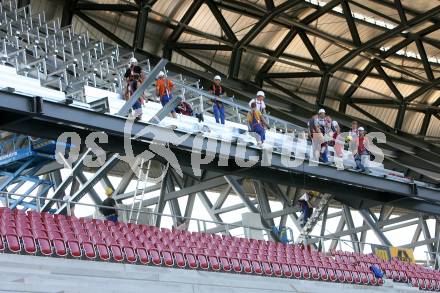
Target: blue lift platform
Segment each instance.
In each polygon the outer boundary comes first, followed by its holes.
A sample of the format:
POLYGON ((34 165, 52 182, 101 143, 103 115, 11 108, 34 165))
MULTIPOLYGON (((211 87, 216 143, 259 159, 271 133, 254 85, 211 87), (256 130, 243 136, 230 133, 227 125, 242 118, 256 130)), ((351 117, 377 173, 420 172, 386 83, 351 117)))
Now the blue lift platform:
POLYGON ((21 196, 8 195, 9 204, 10 208, 16 208, 21 205, 25 210, 30 209, 35 210, 37 205, 35 199, 30 202, 25 202, 24 199, 36 189, 38 188, 38 194, 35 196, 45 197, 53 184, 50 180, 42 179, 35 175, 44 165, 55 161, 55 153, 58 141, 36 138, 29 136, 17 135, 13 135, 0 142, 0 175, 2 178, 0 181, 0 191, 5 192, 16 193, 18 189, 28 182, 33 184, 24 192, 20 192, 21 196))

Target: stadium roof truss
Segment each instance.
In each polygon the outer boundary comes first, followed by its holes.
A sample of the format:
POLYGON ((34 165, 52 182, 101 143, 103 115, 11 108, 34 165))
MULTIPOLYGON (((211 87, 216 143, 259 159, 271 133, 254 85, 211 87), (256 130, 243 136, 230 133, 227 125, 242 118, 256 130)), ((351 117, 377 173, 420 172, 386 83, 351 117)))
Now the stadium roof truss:
POLYGON ((408 117, 406 123, 417 123, 417 132, 408 131, 421 136, 426 136, 432 117, 439 118, 440 97, 437 92, 440 87, 437 69, 439 60, 435 57, 440 47, 437 37, 440 24, 438 16, 440 7, 427 4, 427 11, 420 12, 400 1, 382 1, 370 0, 366 3, 354 0, 310 1, 245 1, 223 0, 173 1, 173 8, 180 11, 181 18, 177 19, 163 13, 163 4, 153 0, 113 3, 69 0, 64 7, 62 25, 70 24, 74 14, 96 28, 110 39, 125 47, 143 50, 148 21, 155 23, 162 21, 170 32, 163 40, 163 56, 171 60, 173 51, 206 70, 215 74, 220 73, 234 79, 250 79, 247 75, 239 73, 250 67, 242 63, 260 59, 252 72, 252 77, 256 83, 293 95, 292 86, 309 79, 315 80, 308 88, 307 93, 316 97, 314 102, 317 106, 328 105, 346 114, 348 105, 358 111, 360 115, 380 124, 384 124, 382 120, 369 112, 365 106, 393 109, 394 124, 386 120, 389 129, 409 131, 404 126, 405 117, 414 112, 424 114, 420 122, 408 117), (99 14, 90 14, 97 11, 110 11, 128 16, 136 17, 136 23, 132 42, 128 44, 99 21, 99 14), (229 58, 226 70, 222 70, 193 54, 195 49, 210 55, 218 51, 229 58), (272 31, 280 41, 270 40, 269 46, 264 46, 263 37, 272 31), (245 22, 246 28, 238 30, 229 18, 238 14, 237 22, 245 22), (210 26, 221 29, 220 33, 199 24, 205 20, 216 21, 210 26), (328 29, 334 26, 338 30, 346 27, 348 31, 339 36, 328 29), (373 98, 362 97, 363 90, 367 92, 373 82, 373 98), (291 46, 306 51, 299 54, 292 53, 291 46), (377 80, 384 82, 383 95, 374 89, 383 86, 377 80), (336 51, 335 58, 328 57, 328 51, 336 51), (328 23, 320 24, 320 21, 333 21, 328 23), (403 55, 403 51, 414 50, 403 55))

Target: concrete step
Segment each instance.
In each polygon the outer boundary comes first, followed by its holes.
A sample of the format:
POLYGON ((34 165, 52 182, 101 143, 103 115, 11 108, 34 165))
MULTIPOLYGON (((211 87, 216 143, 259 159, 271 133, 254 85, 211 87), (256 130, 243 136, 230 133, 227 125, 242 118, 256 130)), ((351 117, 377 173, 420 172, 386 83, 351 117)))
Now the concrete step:
POLYGON ((160 267, 99 262, 23 255, 0 254, 0 292, 70 292, 98 292, 113 293, 130 292, 191 293, 215 293, 219 292, 238 293, 296 292, 312 293, 310 292, 343 293, 363 292, 367 293, 380 292, 414 292, 414 289, 404 284, 393 283, 391 279, 385 286, 375 287, 325 282, 256 276, 252 275, 212 272, 160 267))

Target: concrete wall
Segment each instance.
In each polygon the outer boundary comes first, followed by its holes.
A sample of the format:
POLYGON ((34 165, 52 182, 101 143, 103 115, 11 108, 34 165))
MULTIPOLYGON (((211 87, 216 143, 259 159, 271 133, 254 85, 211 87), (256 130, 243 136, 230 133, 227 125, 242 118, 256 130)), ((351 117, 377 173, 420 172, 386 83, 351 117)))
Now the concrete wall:
POLYGON ((348 285, 324 282, 318 282, 289 279, 274 278, 222 273, 196 271, 167 268, 86 261, 22 255, 0 254, 0 292, 62 292, 66 293, 81 292, 129 293, 134 292, 183 293, 215 293, 219 292, 238 293, 306 292, 346 293, 357 292, 413 292, 419 290, 411 288, 404 284, 395 284, 391 282, 382 287, 372 287, 348 285))

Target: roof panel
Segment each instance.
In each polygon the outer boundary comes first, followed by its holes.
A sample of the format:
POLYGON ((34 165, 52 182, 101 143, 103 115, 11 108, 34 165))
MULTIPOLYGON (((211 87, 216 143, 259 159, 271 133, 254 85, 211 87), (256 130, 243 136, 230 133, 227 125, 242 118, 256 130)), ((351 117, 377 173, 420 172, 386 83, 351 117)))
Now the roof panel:
POLYGON ((409 133, 414 134, 418 134, 420 130, 423 121, 424 115, 423 113, 412 111, 406 111, 404 118, 404 120, 402 130, 409 133))
POLYGON ((218 37, 221 37, 223 34, 221 27, 212 13, 209 7, 205 4, 203 4, 199 9, 196 14, 192 19, 189 24, 189 26, 203 32, 205 32, 218 37))
POLYGON ((398 110, 396 109, 385 108, 373 106, 361 105, 357 105, 361 108, 381 121, 386 124, 392 127, 393 127, 397 116, 398 110))
POLYGON ((437 117, 433 116, 431 118, 430 124, 427 131, 427 136, 432 136, 439 137, 440 135, 440 121, 437 117))
POLYGON ((279 44, 284 38, 288 32, 289 30, 273 24, 268 24, 255 38, 251 43, 253 45, 271 50, 275 50, 279 44))

